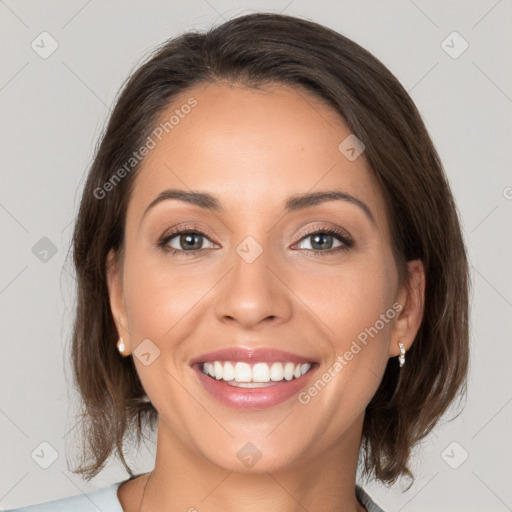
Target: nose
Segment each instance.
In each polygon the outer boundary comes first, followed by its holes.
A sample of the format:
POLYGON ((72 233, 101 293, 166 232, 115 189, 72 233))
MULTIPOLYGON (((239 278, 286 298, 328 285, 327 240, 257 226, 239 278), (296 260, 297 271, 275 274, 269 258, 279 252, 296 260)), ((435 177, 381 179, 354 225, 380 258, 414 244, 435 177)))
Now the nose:
POLYGON ((217 319, 224 323, 237 323, 245 329, 255 329, 262 325, 272 323, 278 325, 289 320, 293 312, 292 293, 286 286, 282 269, 277 269, 277 262, 271 258, 270 251, 264 250, 253 262, 248 262, 235 251, 231 263, 231 270, 226 277, 220 284, 219 295, 215 305, 217 319))

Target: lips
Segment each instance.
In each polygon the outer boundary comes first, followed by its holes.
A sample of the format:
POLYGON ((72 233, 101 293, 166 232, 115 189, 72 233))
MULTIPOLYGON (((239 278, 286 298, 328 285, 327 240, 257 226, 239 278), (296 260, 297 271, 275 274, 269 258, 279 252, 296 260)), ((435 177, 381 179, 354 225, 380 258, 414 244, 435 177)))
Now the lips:
POLYGON ((249 363, 268 362, 279 362, 288 361, 296 364, 311 363, 315 362, 313 359, 285 351, 274 349, 261 347, 252 349, 243 347, 233 347, 203 354, 189 361, 191 366, 206 362, 223 361, 236 361, 249 363))
POLYGON ((277 405, 290 399, 298 393, 309 384, 319 365, 311 358, 280 350, 267 348, 256 348, 234 347, 203 354, 191 360, 190 364, 203 388, 221 404, 237 409, 250 410, 263 409, 277 405), (217 365, 222 361, 227 361, 251 365, 253 368, 260 363, 293 363, 300 366, 304 365, 306 374, 299 372, 293 376, 276 382, 271 380, 263 384, 245 384, 244 381, 249 382, 250 378, 244 379, 240 382, 222 380, 222 377, 214 378, 203 371, 213 363, 217 365))

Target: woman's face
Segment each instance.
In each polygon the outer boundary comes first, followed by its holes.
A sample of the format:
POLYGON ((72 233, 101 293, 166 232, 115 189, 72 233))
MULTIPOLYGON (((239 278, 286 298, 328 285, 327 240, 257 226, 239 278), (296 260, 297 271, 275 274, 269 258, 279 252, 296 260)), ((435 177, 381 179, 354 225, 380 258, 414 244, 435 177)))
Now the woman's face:
POLYGON ((127 210, 124 260, 109 276, 112 310, 120 331, 132 352, 140 379, 160 418, 159 433, 168 444, 197 455, 218 466, 235 471, 274 471, 296 461, 306 461, 348 440, 357 448, 365 408, 377 389, 389 358, 399 353, 397 342, 414 339, 421 315, 410 303, 406 288, 399 287, 397 268, 392 255, 390 232, 384 199, 356 143, 347 127, 335 113, 310 94, 279 85, 259 90, 210 84, 190 89, 162 115, 164 122, 174 115, 172 129, 161 130, 136 179, 127 210), (194 203, 174 197, 153 202, 169 189, 204 194, 194 203), (315 198, 301 199, 302 195, 338 192, 338 198, 315 198), (215 354, 211 352, 242 348, 239 352, 215 354), (213 378, 202 372, 223 370, 213 378), (247 388, 247 380, 264 381, 247 388), (233 385, 233 371, 242 385, 233 385))

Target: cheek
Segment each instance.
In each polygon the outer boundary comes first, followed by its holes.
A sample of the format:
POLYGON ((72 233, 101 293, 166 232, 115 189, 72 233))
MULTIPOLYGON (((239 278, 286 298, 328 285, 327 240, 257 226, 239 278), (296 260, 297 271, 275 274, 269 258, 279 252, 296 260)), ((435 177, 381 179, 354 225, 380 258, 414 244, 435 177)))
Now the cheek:
POLYGON ((385 254, 373 251, 364 256, 357 255, 336 268, 319 265, 310 265, 307 271, 298 272, 291 286, 315 315, 336 353, 344 353, 350 345, 351 341, 377 324, 380 339, 388 337, 391 326, 390 315, 383 322, 381 318, 393 305, 397 276, 393 261, 385 254))
POLYGON ((135 247, 125 267, 124 284, 126 306, 132 334, 137 338, 144 337, 154 338, 156 343, 163 338, 167 338, 166 343, 172 343, 172 329, 180 322, 180 330, 183 326, 182 321, 191 311, 204 293, 205 280, 212 279, 192 271, 192 266, 184 265, 178 269, 167 261, 165 255, 153 254, 149 255, 147 251, 135 247))
POLYGON ((321 320, 329 327, 329 357, 324 361, 315 381, 299 395, 299 402, 313 409, 317 417, 321 417, 325 428, 324 435, 333 439, 342 431, 348 427, 350 422, 361 415, 377 390, 388 361, 388 347, 391 330, 396 313, 393 307, 393 296, 387 275, 383 272, 368 272, 364 273, 351 273, 349 277, 337 281, 331 280, 326 288, 324 313, 321 320))
POLYGON ((203 287, 198 285, 197 279, 202 280, 202 276, 193 276, 190 271, 178 272, 166 261, 165 256, 157 256, 139 247, 134 247, 131 253, 127 249, 123 279, 126 310, 137 372, 144 388, 158 411, 164 411, 172 404, 172 410, 178 410, 181 405, 189 402, 180 384, 182 377, 178 370, 183 366, 184 355, 181 342, 193 334, 193 329, 197 322, 190 322, 190 318, 194 317, 194 307, 204 293, 203 287), (138 354, 143 352, 150 352, 149 365, 138 354), (144 342, 147 348, 142 349, 144 342))
POLYGON ((337 326, 339 331, 345 336, 349 335, 352 340, 376 325, 380 334, 387 335, 391 323, 378 321, 391 308, 393 300, 393 293, 384 267, 379 267, 372 271, 368 267, 362 271, 353 274, 345 281, 346 285, 341 293, 340 301, 342 314, 338 316, 337 326))

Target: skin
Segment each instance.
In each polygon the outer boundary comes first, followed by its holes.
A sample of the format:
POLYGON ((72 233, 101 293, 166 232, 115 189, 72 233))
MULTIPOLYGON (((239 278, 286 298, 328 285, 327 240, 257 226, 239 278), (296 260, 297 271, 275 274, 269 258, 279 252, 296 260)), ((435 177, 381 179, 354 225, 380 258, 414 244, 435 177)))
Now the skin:
POLYGON ((127 210, 125 252, 119 261, 110 253, 108 279, 112 313, 130 354, 143 340, 150 339, 161 353, 148 367, 134 357, 140 379, 159 416, 155 470, 122 485, 117 494, 125 512, 139 511, 146 483, 143 510, 257 511, 334 510, 351 512, 364 510, 355 497, 355 475, 365 409, 379 385, 389 358, 399 355, 398 340, 408 349, 418 330, 423 313, 424 271, 420 261, 408 262, 410 281, 400 285, 391 247, 389 223, 385 200, 363 156, 350 162, 337 147, 351 132, 338 115, 313 95, 281 85, 268 85, 262 90, 222 84, 201 85, 187 91, 161 117, 166 119, 192 96, 199 104, 146 156, 135 182, 127 210), (376 322, 396 301, 404 307, 307 405, 299 403, 296 396, 276 406, 258 410, 236 410, 219 403, 202 386, 188 362, 203 353, 232 346, 269 347, 296 353, 319 363, 319 378, 364 330, 376 322), (300 211, 284 213, 282 203, 293 194, 340 189, 368 204, 375 223, 355 204, 345 201, 327 201, 300 211), (170 188, 207 192, 218 197, 225 211, 216 213, 178 200, 163 201, 143 215, 146 208, 161 191, 170 188), (169 244, 183 251, 175 256, 155 246, 171 227, 185 224, 205 233, 202 252, 190 255, 177 234, 169 244), (303 235, 306 228, 338 227, 349 233, 356 243, 344 252, 334 250, 344 243, 328 236, 333 245, 314 255, 313 236, 303 235), (252 264, 241 258, 235 248, 249 235, 264 249, 252 264), (236 456, 247 442, 255 444, 263 457, 249 469, 236 456))

